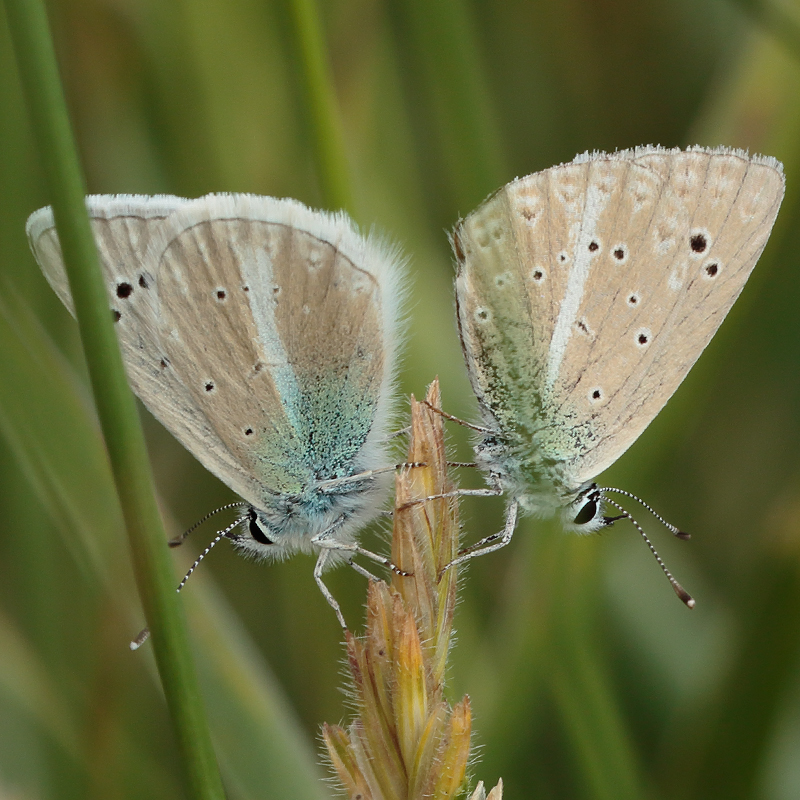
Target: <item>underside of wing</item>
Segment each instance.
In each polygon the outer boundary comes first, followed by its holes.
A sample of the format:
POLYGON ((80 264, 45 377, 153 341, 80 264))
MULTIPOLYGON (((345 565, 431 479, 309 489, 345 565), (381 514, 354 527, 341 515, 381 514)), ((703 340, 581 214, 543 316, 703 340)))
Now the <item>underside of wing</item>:
POLYGON ((537 407, 541 407, 541 376, 548 345, 547 327, 531 325, 531 307, 527 289, 531 265, 524 260, 516 245, 507 193, 500 191, 456 226, 452 240, 458 266, 456 285, 457 320, 470 380, 486 424, 493 429, 508 430, 527 421, 519 414, 522 397, 537 407))
MULTIPOLYGON (((86 206, 109 290, 112 306, 119 285, 128 283, 134 286, 144 274, 143 259, 151 240, 158 237, 163 228, 163 220, 188 200, 173 196, 109 195, 94 195, 86 197, 86 206)), ((26 228, 31 248, 48 282, 67 308, 74 316, 74 309, 56 230, 52 209, 48 206, 35 212, 29 217, 26 228)))
MULTIPOLYGON (((156 262, 147 259, 163 248, 165 239, 165 221, 171 214, 191 201, 171 196, 100 196, 87 197, 87 206, 108 291, 109 301, 127 374, 132 387, 151 412, 212 472, 223 479, 234 491, 253 502, 259 494, 258 485, 241 467, 217 435, 179 376, 169 368, 161 336, 161 307, 156 262)), ((42 208, 30 217, 27 228, 32 250, 48 282, 70 311, 74 311, 51 208, 42 208)))
POLYGON ((783 195, 783 175, 776 161, 727 150, 666 151, 659 148, 644 148, 613 154, 597 154, 512 182, 466 219, 455 232, 464 254, 457 283, 464 350, 474 350, 473 380, 500 425, 539 454, 563 464, 567 482, 574 488, 595 477, 631 445, 670 397, 712 337, 744 285, 767 240, 783 195))
MULTIPOLYGON (((204 465, 250 503, 263 508, 272 496, 297 494, 313 482, 351 473, 356 456, 362 469, 377 466, 388 421, 401 294, 397 253, 358 232, 345 216, 314 212, 293 201, 243 195, 212 195, 196 199, 124 196, 93 196, 86 199, 130 384, 148 408, 204 465)), ((44 208, 30 217, 27 229, 32 249, 47 279, 69 310, 73 309, 51 210, 44 208)))
POLYGON ((273 492, 293 496, 315 482, 343 477, 373 466, 382 451, 378 443, 386 434, 396 335, 396 257, 358 235, 344 216, 313 214, 298 203, 240 195, 205 198, 205 208, 188 207, 172 218, 168 244, 159 257, 158 271, 161 288, 160 338, 168 361, 203 414, 237 462, 273 492))

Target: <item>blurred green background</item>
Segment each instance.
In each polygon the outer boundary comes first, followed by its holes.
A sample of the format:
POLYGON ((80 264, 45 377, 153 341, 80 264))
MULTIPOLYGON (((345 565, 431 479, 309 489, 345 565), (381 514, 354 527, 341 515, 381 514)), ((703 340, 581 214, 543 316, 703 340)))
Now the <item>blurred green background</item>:
MULTIPOLYGON (((475 418, 453 321, 452 265, 445 231, 502 183, 593 149, 615 150, 640 144, 734 146, 772 155, 785 162, 788 193, 770 242, 741 299, 677 395, 603 481, 637 493, 694 538, 680 543, 643 512, 639 515, 671 570, 698 601, 692 613, 679 603, 633 528, 621 523, 597 537, 564 536, 553 524, 525 519, 508 549, 473 562, 463 579, 450 678, 452 697, 472 696, 479 756, 472 774, 492 784, 502 775, 508 798, 748 798, 794 800, 800 796, 800 375, 800 226, 800 3, 721 0, 543 0, 539 2, 467 0, 337 0, 316 4, 338 107, 353 214, 363 227, 376 226, 409 254, 412 289, 401 391, 419 396, 438 373, 448 411, 475 418)), ((27 248, 23 226, 29 213, 48 202, 0 10, 0 656, 0 798, 181 798, 180 770, 149 647, 132 655, 126 643, 143 625, 114 492, 92 407, 75 325, 46 285, 27 248)), ((319 168, 290 3, 250 0, 59 0, 48 8, 90 192, 199 194, 234 190, 295 197, 314 207, 329 207, 333 194, 319 168)), ((184 592, 217 749, 230 798, 327 798, 334 790, 320 781, 318 725, 350 718, 341 687, 341 630, 313 583, 310 558, 269 566, 249 564, 221 545, 184 592)), ((166 522, 175 534, 232 496, 143 411, 166 522)), ((475 540, 501 526, 502 501, 474 500, 463 504, 464 536, 475 540)), ((328 579, 354 629, 362 616, 363 578, 342 568, 328 579)), ((216 529, 209 527, 175 555, 176 581, 216 529)), ((453 457, 469 460, 469 436, 451 425, 453 457)), ((381 549, 386 526, 376 525, 363 541, 381 549)), ((465 471, 461 482, 480 486, 480 477, 465 471)))

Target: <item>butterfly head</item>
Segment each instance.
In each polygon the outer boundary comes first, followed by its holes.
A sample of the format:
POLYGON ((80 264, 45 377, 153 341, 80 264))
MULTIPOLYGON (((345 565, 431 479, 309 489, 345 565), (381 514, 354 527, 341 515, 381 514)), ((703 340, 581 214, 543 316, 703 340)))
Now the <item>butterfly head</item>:
MULTIPOLYGON (((340 478, 318 482, 298 495, 274 495, 258 508, 250 504, 241 507, 238 523, 226 536, 241 554, 260 560, 281 560, 297 553, 318 554, 323 539, 332 538, 341 543, 353 543, 357 531, 376 516, 393 470, 387 468, 368 473, 362 472, 340 478)), ((338 561, 338 551, 330 555, 331 564, 338 561)))
POLYGON ((280 538, 275 532, 264 514, 258 511, 252 506, 248 506, 243 509, 236 528, 227 536, 237 549, 256 558, 274 558, 283 548, 280 543, 280 538))
POLYGON ((316 511, 303 505, 289 501, 281 503, 282 508, 262 510, 251 506, 245 507, 235 528, 226 535, 239 553, 257 560, 279 561, 298 553, 315 554, 318 550, 312 538, 322 530, 337 529, 337 538, 340 538, 341 528, 345 528, 345 536, 351 525, 345 525, 346 517, 333 515, 329 509, 316 511))

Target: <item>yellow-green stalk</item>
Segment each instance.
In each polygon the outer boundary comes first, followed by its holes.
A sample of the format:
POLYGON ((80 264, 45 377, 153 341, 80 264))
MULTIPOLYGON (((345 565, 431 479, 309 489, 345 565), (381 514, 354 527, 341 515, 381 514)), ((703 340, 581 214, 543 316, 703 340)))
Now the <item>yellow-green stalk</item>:
MULTIPOLYGON (((458 552, 458 503, 448 473, 441 416, 429 407, 440 407, 438 381, 429 387, 426 405, 411 399, 411 431, 408 462, 422 466, 407 467, 397 473, 392 555, 396 569, 389 584, 372 580, 368 586, 366 632, 362 638, 345 633, 357 718, 346 728, 325 724, 322 733, 336 774, 350 800, 445 800, 463 793, 470 756, 471 710, 467 695, 452 708, 443 695, 446 661, 452 637, 456 594, 456 568, 448 568, 458 552)), ((502 783, 486 795, 481 782, 472 795, 473 800, 502 800, 502 783)))

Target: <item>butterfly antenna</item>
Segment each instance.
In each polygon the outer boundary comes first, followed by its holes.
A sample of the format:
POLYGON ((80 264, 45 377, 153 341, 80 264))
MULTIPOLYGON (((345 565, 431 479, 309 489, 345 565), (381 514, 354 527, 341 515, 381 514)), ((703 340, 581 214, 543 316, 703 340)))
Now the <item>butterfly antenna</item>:
POLYGON ((498 432, 486 427, 473 424, 459 418, 444 411, 426 400, 422 400, 420 404, 427 406, 430 410, 446 419, 454 422, 464 427, 486 435, 496 435, 498 432))
POLYGON ((191 533, 213 516, 220 512, 234 508, 241 508, 243 504, 239 502, 224 505, 208 513, 180 535, 168 541, 169 547, 179 547, 191 533))
POLYGON ((672 533, 678 538, 685 540, 691 539, 691 535, 681 530, 664 519, 655 510, 639 497, 625 490, 619 489, 612 487, 604 487, 599 490, 602 496, 607 492, 615 492, 633 499, 639 503, 646 509, 672 533))
POLYGON ((227 527, 219 532, 194 562, 178 586, 176 591, 180 592, 187 582, 189 578, 201 562, 218 542, 223 538, 227 537, 230 532, 242 522, 242 518, 236 520, 227 527))
MULTIPOLYGON (((243 518, 240 517, 230 525, 218 533, 206 548, 198 557, 189 569, 186 574, 177 587, 176 591, 180 592, 187 582, 189 578, 201 562, 211 550, 221 539, 226 537, 235 527, 241 523, 243 518)), ((150 635, 150 628, 144 628, 130 644, 130 650, 138 650, 148 639, 150 635)), ((182 538, 178 536, 177 544, 173 545, 171 541, 170 546, 177 546, 185 536, 200 524, 214 514, 220 511, 239 506, 242 504, 230 504, 230 505, 222 507, 207 515, 199 522, 192 526, 182 538)))
POLYGON ((625 518, 629 519, 639 532, 667 578, 676 594, 687 607, 691 609, 695 607, 695 601, 691 596, 677 581, 668 569, 643 529, 633 516, 629 512, 616 502, 606 497, 606 501, 617 509, 625 518))

